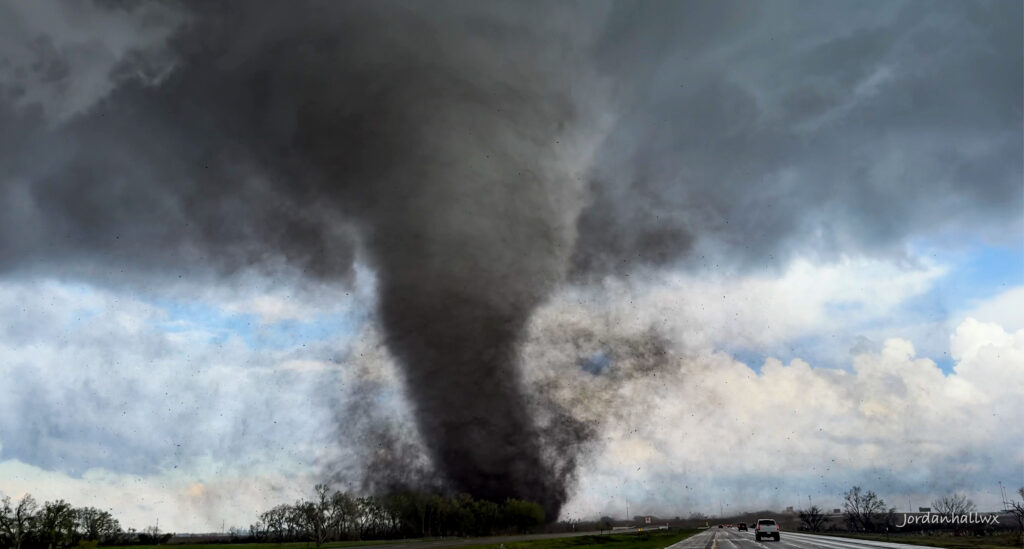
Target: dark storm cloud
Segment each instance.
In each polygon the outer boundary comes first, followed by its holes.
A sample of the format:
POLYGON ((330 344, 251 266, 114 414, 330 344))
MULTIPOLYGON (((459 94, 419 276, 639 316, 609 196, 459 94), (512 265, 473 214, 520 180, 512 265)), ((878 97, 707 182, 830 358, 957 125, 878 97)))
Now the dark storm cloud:
MULTIPOLYGON (((41 109, 27 108, 9 115, 22 133, 4 160, 14 175, 2 191, 4 210, 0 270, 23 268, 57 259, 65 266, 90 272, 99 256, 110 267, 170 275, 212 268, 221 273, 279 258, 321 277, 345 275, 352 262, 351 239, 313 203, 297 203, 299 197, 269 179, 267 171, 255 158, 260 140, 281 138, 280 133, 265 137, 257 126, 271 116, 261 113, 246 85, 205 65, 204 50, 191 57, 176 49, 175 63, 193 61, 156 89, 131 79, 85 114, 64 123, 59 132, 48 131, 41 109)), ((48 51, 32 61, 32 68, 62 63, 63 51, 48 51)), ((186 42, 196 37, 181 35, 177 40, 186 42)))
POLYGON ((794 253, 893 252, 928 229, 973 227, 984 234, 1017 221, 1021 199, 1021 9, 1018 3, 831 4, 711 2, 501 6, 464 3, 188 3, 106 2, 96 9, 122 22, 83 38, 63 25, 0 42, 0 274, 42 272, 148 286, 170 277, 219 277, 252 268, 297 271, 308 278, 344 282, 359 255, 377 270, 383 340, 402 367, 421 436, 435 464, 453 487, 485 498, 522 497, 543 501, 552 519, 568 495, 575 453, 593 433, 564 412, 523 395, 517 361, 524 324, 569 268, 579 278, 683 261, 699 266, 707 253, 734 265, 775 264, 794 253), (588 205, 578 214, 583 181, 573 169, 583 140, 603 138, 587 180, 588 205), (103 33, 128 38, 103 42, 103 33))
POLYGON ((580 217, 575 269, 580 274, 627 271, 638 263, 663 265, 681 259, 699 267, 705 254, 732 266, 774 265, 797 252, 831 258, 843 253, 901 253, 905 239, 944 229, 984 235, 1004 244, 1006 226, 1020 226, 1022 92, 1021 5, 1011 2, 925 3, 872 2, 841 5, 825 3, 647 2, 616 4, 597 62, 617 82, 617 123, 597 156, 591 207, 580 217))
MULTIPOLYGON (((447 98, 429 99, 421 92, 441 89, 468 105, 484 105, 494 92, 503 101, 543 101, 515 124, 540 133, 600 87, 570 70, 570 64, 588 64, 609 83, 613 124, 593 167, 589 205, 579 220, 573 265, 578 273, 628 270, 632 264, 670 264, 701 244, 741 262, 773 261, 796 251, 830 253, 891 248, 929 228, 978 225, 980 230, 1015 222, 1021 195, 1021 7, 1013 2, 931 3, 866 3, 840 7, 821 3, 651 2, 589 6, 590 16, 547 13, 544 18, 518 8, 485 10, 449 3, 426 10, 392 5, 358 19, 382 29, 371 47, 349 47, 370 39, 331 31, 361 8, 306 10, 174 7, 155 13, 172 22, 191 21, 169 49, 147 44, 120 57, 104 76, 119 88, 59 128, 46 117, 60 93, 33 93, 32 88, 74 90, 79 68, 104 57, 84 54, 57 39, 17 28, 18 17, 4 17, 18 48, 5 47, 2 118, 4 234, 0 269, 25 268, 31 258, 78 257, 88 266, 97 250, 137 267, 141 259, 172 270, 212 264, 225 271, 278 258, 325 277, 345 273, 353 258, 353 219, 409 215, 394 205, 362 215, 385 200, 390 189, 346 197, 343 184, 324 185, 300 174, 312 162, 367 178, 385 178, 388 167, 335 152, 361 146, 319 138, 332 124, 313 114, 334 106, 354 135, 383 134, 391 119, 423 117, 447 98), (330 94, 357 77, 366 88, 359 101, 335 101, 330 94), (582 41, 563 28, 571 20, 581 35, 600 35, 591 51, 565 53, 582 41), (454 68, 474 77, 460 93, 448 77, 454 68), (373 102, 418 105, 391 113, 373 102), (231 24, 210 22, 218 10, 230 12, 231 24), (476 54, 458 51, 472 41, 476 54)), ((387 146, 410 151, 422 135, 388 135, 387 146)), ((477 121, 484 127, 511 121, 511 111, 477 121)), ((152 3, 104 3, 125 13, 152 3)), ((158 28, 160 18, 150 13, 146 24, 158 28)))

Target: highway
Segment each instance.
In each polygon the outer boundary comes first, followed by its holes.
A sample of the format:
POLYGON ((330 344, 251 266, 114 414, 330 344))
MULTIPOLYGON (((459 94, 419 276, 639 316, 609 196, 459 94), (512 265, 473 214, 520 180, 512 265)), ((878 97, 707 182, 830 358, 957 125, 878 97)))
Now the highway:
POLYGON ((717 528, 713 527, 692 537, 672 545, 668 549, 751 549, 761 547, 772 549, 877 549, 881 548, 896 549, 920 549, 925 546, 864 540, 797 533, 783 531, 779 542, 768 540, 756 542, 753 531, 742 532, 732 528, 717 528))

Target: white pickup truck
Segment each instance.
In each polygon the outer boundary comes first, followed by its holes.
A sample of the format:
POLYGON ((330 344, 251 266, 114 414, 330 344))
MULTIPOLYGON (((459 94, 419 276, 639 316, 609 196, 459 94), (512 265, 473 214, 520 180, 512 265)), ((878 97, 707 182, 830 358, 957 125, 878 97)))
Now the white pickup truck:
POLYGON ((756 541, 761 541, 762 538, 772 537, 774 541, 780 541, 780 529, 775 520, 771 519, 758 519, 756 524, 755 533, 755 537, 756 541))

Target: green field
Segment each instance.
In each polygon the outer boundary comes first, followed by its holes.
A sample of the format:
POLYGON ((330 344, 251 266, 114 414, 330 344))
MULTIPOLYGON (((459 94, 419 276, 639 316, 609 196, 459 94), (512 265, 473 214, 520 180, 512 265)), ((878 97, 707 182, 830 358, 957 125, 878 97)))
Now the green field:
POLYGON ((1022 548, 1020 535, 1016 533, 1007 533, 984 537, 940 535, 893 535, 888 538, 883 534, 853 534, 844 533, 835 535, 843 537, 917 545, 931 546, 952 549, 1004 549, 1008 547, 1022 548))
MULTIPOLYGON (((634 534, 622 534, 594 535, 504 542, 505 549, 560 549, 564 548, 583 549, 591 548, 614 549, 660 549, 696 534, 700 530, 674 530, 672 531, 657 531, 634 534)), ((302 549, 314 549, 314 544, 306 542, 286 543, 233 543, 145 545, 103 547, 102 549, 302 549)), ((390 545, 403 543, 402 539, 401 540, 331 542, 323 544, 322 549, 332 549, 359 546, 386 544, 390 545)), ((460 546, 460 549, 497 549, 503 545, 499 542, 460 546)), ((409 544, 425 540, 404 540, 409 544)))
MULTIPOLYGON (((173 543, 158 545, 102 546, 98 549, 315 549, 315 544, 311 542, 291 542, 281 543, 272 542, 268 543, 173 543)), ((320 549, 326 549, 401 543, 406 542, 423 541, 421 540, 375 540, 373 541, 335 541, 324 543, 320 549)))
MULTIPOLYGON (((503 545, 505 549, 560 549, 565 548, 584 549, 591 548, 614 549, 661 549, 681 540, 685 539, 699 532, 699 530, 671 530, 630 534, 597 535, 513 542, 507 542, 503 545)), ((503 546, 499 542, 468 546, 464 549, 497 549, 503 546)))

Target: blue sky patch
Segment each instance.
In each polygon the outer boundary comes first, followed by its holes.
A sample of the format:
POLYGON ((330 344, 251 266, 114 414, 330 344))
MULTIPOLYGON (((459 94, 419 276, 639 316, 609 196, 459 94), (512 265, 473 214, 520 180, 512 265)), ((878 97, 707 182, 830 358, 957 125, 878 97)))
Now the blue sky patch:
POLYGON ((154 303, 168 314, 167 319, 160 324, 160 329, 170 332, 177 332, 198 329, 211 333, 212 342, 222 342, 233 336, 241 339, 252 350, 280 350, 297 347, 333 338, 346 339, 354 334, 366 319, 366 312, 344 304, 338 310, 313 316, 304 320, 288 319, 276 322, 261 322, 260 316, 253 313, 233 313, 202 303, 165 300, 154 303))

